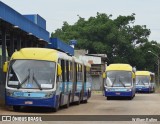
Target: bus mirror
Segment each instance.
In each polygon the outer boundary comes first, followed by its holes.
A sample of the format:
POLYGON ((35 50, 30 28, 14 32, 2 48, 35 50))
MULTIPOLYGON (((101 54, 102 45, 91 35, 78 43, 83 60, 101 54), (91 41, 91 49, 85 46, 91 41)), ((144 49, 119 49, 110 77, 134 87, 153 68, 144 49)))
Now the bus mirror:
POLYGON ((6 73, 8 69, 8 61, 4 63, 3 66, 3 72, 5 72, 6 73))
POLYGON ((58 64, 57 67, 57 75, 60 76, 61 76, 62 72, 61 66, 58 64))
POLYGON ((102 78, 106 78, 106 73, 104 72, 103 71, 102 78))

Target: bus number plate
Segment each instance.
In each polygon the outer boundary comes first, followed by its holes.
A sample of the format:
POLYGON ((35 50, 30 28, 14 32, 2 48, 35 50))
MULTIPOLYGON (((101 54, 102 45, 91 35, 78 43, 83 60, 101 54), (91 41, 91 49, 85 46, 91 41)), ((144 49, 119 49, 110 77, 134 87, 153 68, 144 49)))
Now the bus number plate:
POLYGON ((120 95, 120 93, 116 93, 116 95, 120 95))
POLYGON ((33 102, 31 101, 25 101, 25 104, 33 104, 33 102))

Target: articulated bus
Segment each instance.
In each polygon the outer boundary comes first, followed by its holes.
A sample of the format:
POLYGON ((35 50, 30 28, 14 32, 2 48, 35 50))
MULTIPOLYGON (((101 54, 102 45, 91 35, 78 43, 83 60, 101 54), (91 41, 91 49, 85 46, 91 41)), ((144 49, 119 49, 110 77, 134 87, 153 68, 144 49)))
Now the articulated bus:
POLYGON ((8 73, 6 75, 5 98, 5 102, 7 106, 13 106, 14 111, 19 111, 22 106, 29 106, 48 107, 52 109, 50 110, 57 111, 60 106, 65 106, 67 109, 71 103, 81 104, 81 102, 86 103, 88 99, 91 95, 91 87, 90 64, 77 59, 73 57, 69 56, 65 53, 56 50, 43 48, 24 48, 19 51, 16 51, 12 56, 10 61, 5 63, 3 67, 3 71, 8 73))
POLYGON ((135 75, 134 75, 132 67, 128 64, 110 64, 106 69, 106 81, 104 86, 105 94, 105 95, 109 101, 111 98, 122 97, 126 97, 130 99, 132 99, 135 95, 135 85, 134 81, 135 75))
POLYGON ((151 72, 147 71, 136 71, 135 75, 136 79, 135 77, 136 83, 136 92, 146 92, 150 93, 151 92, 155 92, 155 74, 151 72))

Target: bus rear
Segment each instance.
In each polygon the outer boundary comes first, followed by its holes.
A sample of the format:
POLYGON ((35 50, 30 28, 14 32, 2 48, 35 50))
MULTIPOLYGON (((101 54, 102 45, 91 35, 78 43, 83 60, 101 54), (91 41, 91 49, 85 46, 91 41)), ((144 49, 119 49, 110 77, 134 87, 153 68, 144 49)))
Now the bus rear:
POLYGON ((106 70, 106 73, 107 77, 106 75, 105 90, 105 97, 106 95, 107 99, 109 99, 117 97, 127 97, 131 99, 135 96, 135 89, 134 80, 133 82, 134 75, 132 71, 132 67, 130 65, 126 64, 112 64, 108 66, 106 70))

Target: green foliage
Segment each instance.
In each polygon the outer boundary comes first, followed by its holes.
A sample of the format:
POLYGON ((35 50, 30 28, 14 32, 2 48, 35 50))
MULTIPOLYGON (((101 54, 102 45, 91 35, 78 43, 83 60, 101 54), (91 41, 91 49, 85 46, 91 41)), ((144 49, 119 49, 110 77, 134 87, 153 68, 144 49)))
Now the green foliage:
POLYGON ((104 13, 97 13, 96 17, 91 17, 87 20, 79 16, 78 20, 74 25, 70 25, 66 22, 65 21, 61 29, 57 29, 54 33, 51 34, 51 37, 57 37, 63 40, 64 41, 68 42, 73 39, 76 39, 77 41, 76 49, 86 49, 91 53, 100 53, 107 54, 109 61, 108 63, 129 63, 133 66, 136 66, 138 70, 145 70, 155 71, 155 67, 156 57, 148 52, 148 50, 150 50, 158 54, 158 50, 159 49, 154 46, 152 46, 153 43, 156 44, 158 43, 155 41, 148 42, 148 38, 151 32, 149 29, 147 29, 145 25, 134 25, 135 19, 135 15, 134 13, 128 16, 119 16, 115 19, 111 19, 112 15, 108 15, 104 13))

